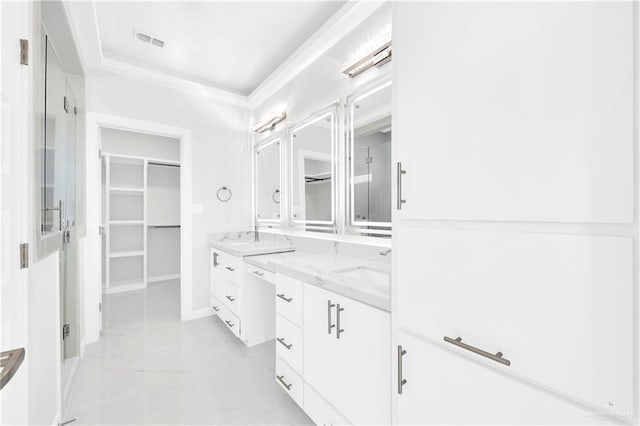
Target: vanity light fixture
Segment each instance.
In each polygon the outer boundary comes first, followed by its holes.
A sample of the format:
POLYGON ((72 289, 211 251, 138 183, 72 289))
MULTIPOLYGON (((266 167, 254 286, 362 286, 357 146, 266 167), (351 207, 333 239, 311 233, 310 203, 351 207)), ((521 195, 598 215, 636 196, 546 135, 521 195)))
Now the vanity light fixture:
POLYGON ((285 120, 287 116, 285 111, 281 115, 277 116, 275 116, 266 122, 260 125, 256 128, 253 130, 258 133, 262 133, 269 130, 273 130, 277 124, 285 120))
POLYGON ((372 67, 380 67, 388 62, 392 60, 392 41, 390 40, 385 43, 372 50, 363 57, 355 61, 351 61, 342 71, 342 73, 352 78, 358 75, 372 67))

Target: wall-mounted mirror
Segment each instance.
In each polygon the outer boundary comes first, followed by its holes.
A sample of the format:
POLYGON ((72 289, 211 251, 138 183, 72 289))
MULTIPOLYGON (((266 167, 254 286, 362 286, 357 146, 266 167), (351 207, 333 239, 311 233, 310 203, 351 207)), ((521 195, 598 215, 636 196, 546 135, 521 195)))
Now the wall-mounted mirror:
POLYGON ((381 235, 390 234, 392 205, 391 198, 392 183, 391 158, 391 142, 392 138, 391 123, 392 90, 391 81, 387 81, 372 88, 356 93, 347 100, 348 119, 350 218, 351 226, 360 228, 360 232, 371 235, 381 235))
POLYGON ((293 127, 290 132, 290 183, 291 205, 291 219, 294 224, 302 224, 309 230, 333 229, 335 221, 335 161, 337 104, 316 114, 293 127))
POLYGON ((281 146, 280 137, 275 137, 257 145, 255 151, 255 201, 256 223, 279 223, 281 216, 281 146))

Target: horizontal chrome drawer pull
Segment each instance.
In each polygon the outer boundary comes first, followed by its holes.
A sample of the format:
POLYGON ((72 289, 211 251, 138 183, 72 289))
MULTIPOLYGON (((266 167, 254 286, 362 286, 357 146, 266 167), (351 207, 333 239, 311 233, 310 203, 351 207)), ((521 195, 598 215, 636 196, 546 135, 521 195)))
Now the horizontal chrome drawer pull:
POLYGON ((500 363, 505 365, 510 366, 511 362, 510 360, 503 358, 502 352, 498 352, 495 354, 490 353, 470 345, 462 342, 462 338, 460 337, 453 339, 447 336, 444 336, 444 341, 452 344, 462 348, 500 363))
POLYGON ((254 274, 258 276, 263 276, 264 274, 263 272, 255 270, 256 271, 253 271, 254 274))
POLYGON ((227 266, 226 269, 232 272, 235 270, 234 268, 227 266))
POLYGON ((279 375, 277 375, 276 377, 279 382, 288 390, 291 390, 292 384, 288 384, 283 380, 284 376, 284 375, 277 376, 279 375))
POLYGON ((216 312, 220 311, 218 310, 220 309, 216 306, 212 306, 212 309, 216 312))
POLYGON ((227 320, 225 322, 231 329, 234 325, 231 321, 227 320))
POLYGON ((290 351, 293 345, 291 344, 286 344, 284 338, 277 338, 276 340, 286 348, 290 351))
POLYGON ((235 301, 235 298, 234 298, 230 296, 225 296, 228 300, 232 302, 235 301))
POLYGON ((292 298, 288 298, 283 294, 277 294, 277 297, 289 303, 293 300, 292 298))

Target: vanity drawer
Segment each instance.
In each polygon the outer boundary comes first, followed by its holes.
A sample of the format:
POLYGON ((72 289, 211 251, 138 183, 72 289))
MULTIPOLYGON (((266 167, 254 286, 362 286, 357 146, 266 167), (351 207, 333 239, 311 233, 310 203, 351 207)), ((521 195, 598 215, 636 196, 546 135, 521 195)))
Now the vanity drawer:
POLYGON ((288 319, 298 326, 302 326, 303 292, 303 283, 300 281, 281 274, 277 274, 276 287, 276 313, 279 314, 288 319))
POLYGON ((211 308, 215 314, 218 314, 223 307, 225 305, 211 293, 210 300, 210 304, 211 308))
POLYGON ((230 282, 226 282, 225 287, 225 292, 223 302, 226 307, 235 314, 238 315, 240 314, 240 309, 241 289, 234 284, 230 282))
POLYGON ((241 334, 241 323, 239 318, 235 315, 228 309, 222 305, 218 314, 219 317, 225 325, 236 337, 240 338, 241 334))
POLYGON ((276 274, 263 268, 246 263, 246 273, 256 277, 262 279, 275 285, 276 283, 276 274))
POLYGON ((232 256, 227 254, 224 258, 225 276, 227 281, 240 285, 241 281, 241 276, 243 268, 243 264, 242 257, 232 256))
POLYGON ((298 405, 302 407, 303 403, 303 381, 301 376, 299 375, 278 356, 276 359, 276 380, 281 387, 285 390, 298 405))
POLYGON ((303 348, 303 341, 302 330, 287 319, 277 314, 276 319, 276 354, 291 366, 297 373, 302 374, 303 348))

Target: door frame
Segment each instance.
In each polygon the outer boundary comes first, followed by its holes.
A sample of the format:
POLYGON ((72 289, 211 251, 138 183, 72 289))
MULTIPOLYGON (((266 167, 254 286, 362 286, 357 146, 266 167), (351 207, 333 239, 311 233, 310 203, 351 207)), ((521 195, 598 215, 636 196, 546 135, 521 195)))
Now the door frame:
POLYGON ((181 218, 180 253, 180 315, 183 322, 200 316, 193 308, 193 277, 192 254, 193 239, 192 196, 192 138, 190 129, 119 116, 87 111, 86 115, 87 171, 86 180, 88 190, 86 200, 87 233, 86 254, 92 259, 87 265, 87 279, 84 284, 85 334, 81 347, 82 355, 87 344, 98 341, 102 327, 99 307, 102 297, 101 254, 101 242, 99 234, 101 223, 101 196, 102 192, 100 146, 101 148, 101 128, 107 128, 149 134, 179 139, 180 143, 180 212, 181 218))

